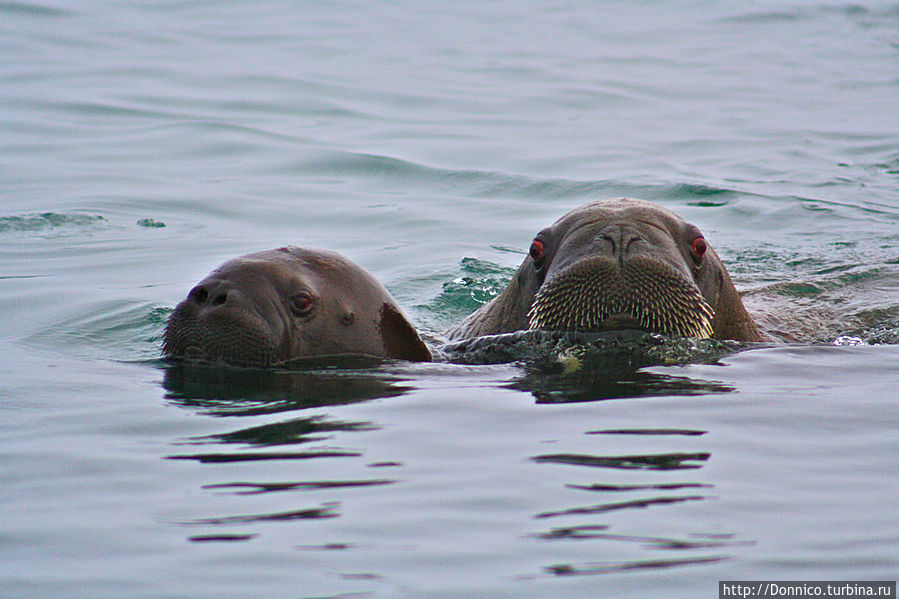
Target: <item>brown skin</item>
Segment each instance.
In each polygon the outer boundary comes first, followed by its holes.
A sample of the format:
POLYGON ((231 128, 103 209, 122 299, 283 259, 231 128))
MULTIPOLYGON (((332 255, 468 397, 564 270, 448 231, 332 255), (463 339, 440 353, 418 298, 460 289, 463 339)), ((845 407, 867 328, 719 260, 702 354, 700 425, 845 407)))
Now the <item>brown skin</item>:
MULTIPOLYGON (((575 266, 582 272, 593 264, 602 264, 605 269, 621 269, 650 261, 691 288, 696 287, 714 314, 711 320, 711 338, 745 341, 761 341, 765 339, 746 310, 723 263, 704 239, 697 228, 669 210, 648 202, 626 199, 593 201, 570 212, 538 234, 528 256, 504 291, 448 332, 450 340, 513 332, 531 328, 528 316, 535 298, 545 283, 559 282, 575 266)), ((615 314, 595 329, 643 328, 629 314, 615 314)), ((577 298, 565 297, 573 306, 577 298)))
POLYGON ((245 366, 270 366, 298 358, 348 354, 429 362, 432 355, 385 288, 362 268, 335 252, 297 247, 285 247, 250 254, 225 262, 191 290, 186 299, 179 303, 169 320, 164 336, 163 353, 169 356, 194 358, 245 366))

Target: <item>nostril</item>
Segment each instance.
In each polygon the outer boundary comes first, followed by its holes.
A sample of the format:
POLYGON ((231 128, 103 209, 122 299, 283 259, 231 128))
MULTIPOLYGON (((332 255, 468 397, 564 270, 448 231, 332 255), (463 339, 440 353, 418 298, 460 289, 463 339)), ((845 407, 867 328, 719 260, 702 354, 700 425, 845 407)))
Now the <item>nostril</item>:
POLYGON ((189 295, 192 300, 193 301, 198 304, 204 304, 208 298, 208 294, 207 290, 203 287, 198 286, 191 290, 189 295))
POLYGON ((223 292, 215 296, 211 303, 214 305, 219 305, 224 304, 227 300, 227 293, 223 292))

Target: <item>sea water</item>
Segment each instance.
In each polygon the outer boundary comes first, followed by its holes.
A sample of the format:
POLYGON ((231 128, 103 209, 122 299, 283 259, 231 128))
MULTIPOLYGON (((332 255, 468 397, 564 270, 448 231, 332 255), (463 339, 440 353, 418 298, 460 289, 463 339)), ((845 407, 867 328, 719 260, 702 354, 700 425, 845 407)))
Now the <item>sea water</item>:
POLYGON ((899 566, 899 406, 899 199, 899 6, 889 2, 455 2, 0 2, 0 595, 7 597, 714 597, 718 580, 895 579, 899 566), (485 365, 382 363, 262 370, 187 368, 159 361, 160 337, 171 309, 213 266, 242 253, 293 243, 342 251, 384 282, 428 341, 503 289, 537 231, 580 203, 616 195, 660 202, 699 226, 726 263, 750 307, 799 340, 683 365, 632 368, 600 365, 570 372, 523 363, 485 365))

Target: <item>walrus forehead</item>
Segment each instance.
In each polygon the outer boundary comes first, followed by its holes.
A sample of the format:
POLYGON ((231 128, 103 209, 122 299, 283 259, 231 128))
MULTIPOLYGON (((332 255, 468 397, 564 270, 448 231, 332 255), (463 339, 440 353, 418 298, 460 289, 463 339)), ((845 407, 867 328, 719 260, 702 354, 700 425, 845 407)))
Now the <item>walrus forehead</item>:
POLYGON ((318 297, 321 275, 313 269, 305 268, 294 261, 284 262, 250 255, 226 262, 210 274, 207 279, 228 280, 248 298, 253 297, 262 306, 282 306, 290 296, 301 291, 318 297))
POLYGON ((291 246, 272 250, 267 250, 239 257, 223 264, 218 270, 232 272, 235 276, 256 277, 265 277, 277 287, 289 293, 291 287, 323 293, 330 289, 341 289, 343 296, 357 294, 366 295, 376 291, 380 294, 383 288, 369 273, 335 252, 291 246))
POLYGON ((609 209, 602 206, 591 208, 589 204, 586 210, 578 209, 561 218, 553 227, 563 237, 578 235, 586 231, 593 231, 616 226, 625 226, 647 233, 650 237, 660 239, 664 237, 674 241, 691 225, 670 211, 653 206, 646 207, 640 206, 609 209))
POLYGON ((662 206, 647 201, 627 198, 616 198, 612 199, 600 199, 581 206, 571 211, 559 219, 561 221, 567 218, 609 218, 622 217, 634 219, 665 220, 672 224, 678 224, 686 222, 678 214, 662 206))
POLYGON ((262 253, 258 253, 235 258, 224 263, 210 274, 225 277, 256 279, 264 279, 272 281, 299 274, 300 270, 300 264, 296 259, 286 256, 281 260, 277 255, 269 256, 262 253))
POLYGON ((305 269, 318 272, 336 271, 347 270, 352 271, 358 268, 341 255, 335 252, 323 249, 294 246, 285 246, 280 248, 248 254, 245 258, 260 261, 266 261, 281 264, 290 268, 305 269))

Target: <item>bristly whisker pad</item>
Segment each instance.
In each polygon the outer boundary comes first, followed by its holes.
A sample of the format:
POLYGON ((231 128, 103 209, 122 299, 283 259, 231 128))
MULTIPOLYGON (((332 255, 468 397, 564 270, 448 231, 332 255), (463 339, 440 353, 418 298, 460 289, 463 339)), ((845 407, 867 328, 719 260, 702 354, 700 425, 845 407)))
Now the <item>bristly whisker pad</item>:
POLYGON ((613 317, 624 316, 634 320, 643 330, 674 336, 709 338, 713 335, 712 322, 715 313, 693 281, 666 264, 647 257, 638 257, 628 260, 620 269, 617 263, 604 258, 583 260, 546 281, 538 292, 528 314, 530 329, 584 331, 597 331, 609 328, 608 320, 613 317))

